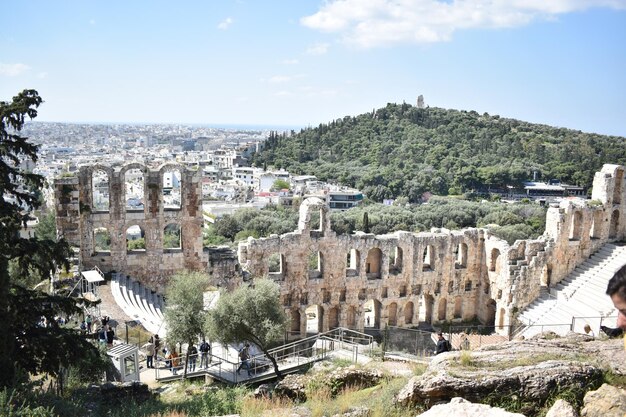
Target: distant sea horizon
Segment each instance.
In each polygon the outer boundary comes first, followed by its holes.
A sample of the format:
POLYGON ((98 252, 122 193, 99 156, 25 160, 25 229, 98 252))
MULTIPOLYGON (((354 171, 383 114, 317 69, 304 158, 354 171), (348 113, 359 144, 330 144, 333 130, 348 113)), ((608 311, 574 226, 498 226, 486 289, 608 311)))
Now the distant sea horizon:
POLYGON ((128 125, 132 126, 151 125, 178 125, 194 127, 215 128, 229 130, 244 130, 248 131, 261 130, 299 130, 308 126, 296 125, 285 125, 263 124, 246 124, 224 123, 195 123, 173 122, 116 122, 110 121, 106 122, 102 121, 85 122, 67 121, 35 120, 31 121, 27 121, 27 123, 40 124, 47 123, 77 125, 128 125))

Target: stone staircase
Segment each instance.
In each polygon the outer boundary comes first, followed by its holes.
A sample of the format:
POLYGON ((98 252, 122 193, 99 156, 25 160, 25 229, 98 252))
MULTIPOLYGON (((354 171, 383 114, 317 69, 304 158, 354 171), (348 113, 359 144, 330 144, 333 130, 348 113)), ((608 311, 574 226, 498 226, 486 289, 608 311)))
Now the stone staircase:
POLYGON ((140 283, 121 273, 114 273, 111 282, 111 292, 115 301, 125 314, 134 319, 140 322, 145 329, 154 334, 158 334, 162 338, 166 337, 166 332, 163 313, 164 309, 164 301, 162 296, 145 287, 140 283))
POLYGON ((600 325, 611 327, 616 327, 616 313, 610 299, 605 293, 608 282, 617 270, 626 263, 626 246, 619 246, 612 244, 606 244, 578 267, 565 279, 548 291, 544 290, 538 298, 519 314, 518 319, 525 327, 517 334, 528 338, 544 331, 552 331, 563 336, 571 330, 584 334, 584 325, 589 325, 594 335, 598 334, 600 325))

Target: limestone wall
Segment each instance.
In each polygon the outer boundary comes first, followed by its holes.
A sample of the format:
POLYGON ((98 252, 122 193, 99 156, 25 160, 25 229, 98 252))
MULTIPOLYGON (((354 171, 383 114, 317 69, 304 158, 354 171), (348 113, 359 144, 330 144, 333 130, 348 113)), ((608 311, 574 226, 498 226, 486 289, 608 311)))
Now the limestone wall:
POLYGON ((399 232, 379 236, 358 232, 349 236, 337 236, 331 231, 326 205, 316 199, 308 199, 301 206, 298 230, 292 233, 261 239, 250 238, 239 245, 239 261, 253 277, 267 276, 280 283, 282 302, 292 319, 292 332, 306 332, 312 318, 317 319, 319 331, 339 326, 361 329, 368 327, 382 328, 386 325, 413 326, 419 322, 436 323, 478 319, 502 334, 509 334, 515 324, 515 314, 563 279, 580 264, 607 242, 624 240, 626 229, 624 166, 606 165, 594 178, 592 200, 567 200, 548 209, 545 234, 538 239, 518 241, 512 246, 482 229, 465 229, 460 231, 434 230, 430 233, 399 232), (311 225, 312 214, 318 212, 321 220, 314 230, 311 225), (278 259, 278 269, 270 270, 271 258, 278 259))
POLYGON ((229 249, 202 248, 201 184, 199 173, 173 163, 153 170, 137 163, 118 167, 96 166, 82 167, 77 177, 57 179, 54 184, 58 231, 79 249, 82 266, 86 270, 97 264, 104 271, 122 271, 156 290, 163 290, 169 276, 183 269, 205 271, 211 275, 216 286, 234 289, 244 280, 267 276, 281 284, 281 301, 292 320, 291 331, 300 334, 342 326, 363 330, 367 327, 382 328, 386 325, 414 326, 420 323, 458 322, 476 318, 502 334, 509 334, 516 312, 530 304, 540 293, 555 285, 606 242, 624 240, 626 231, 626 185, 624 166, 606 165, 594 178, 592 200, 567 200, 548 209, 545 233, 539 239, 518 241, 513 246, 482 229, 469 228, 458 231, 435 229, 428 233, 397 232, 385 235, 361 233, 337 236, 331 229, 329 214, 325 202, 311 197, 301 204, 299 226, 295 232, 240 242, 237 261, 229 249), (175 209, 165 207, 163 196, 163 173, 173 169, 179 170, 181 178, 181 205, 175 209), (126 193, 129 186, 126 176, 132 168, 141 179, 143 206, 139 210, 127 207, 126 193), (127 250, 126 231, 135 224, 142 229, 145 240, 145 250, 127 250), (175 224, 181 231, 180 248, 164 249, 164 227, 175 224), (110 233, 110 248, 105 251, 96 251, 94 231, 102 228, 110 233), (105 190, 109 196, 108 201, 94 201, 94 178, 106 178, 105 190))

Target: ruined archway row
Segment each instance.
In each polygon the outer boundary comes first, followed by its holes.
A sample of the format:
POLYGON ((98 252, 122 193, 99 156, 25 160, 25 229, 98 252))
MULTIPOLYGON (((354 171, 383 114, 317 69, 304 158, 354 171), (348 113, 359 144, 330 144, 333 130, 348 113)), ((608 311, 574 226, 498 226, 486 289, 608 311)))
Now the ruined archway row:
POLYGON ((72 245, 80 247, 81 261, 86 269, 96 265, 104 271, 114 270, 122 271, 154 288, 162 288, 167 277, 183 269, 206 270, 209 256, 203 253, 202 238, 201 182, 199 173, 177 163, 168 163, 152 169, 137 162, 121 166, 94 165, 81 167, 76 177, 55 180, 55 189, 57 204, 57 224, 59 229, 72 245))
MULTIPOLYGON (((626 185, 624 166, 605 165, 594 181, 592 200, 567 200, 548 208, 545 234, 534 240, 518 241, 511 245, 482 229, 466 229, 458 232, 435 228, 431 233, 396 232, 390 235, 377 236, 360 232, 350 236, 336 236, 330 228, 328 210, 323 202, 312 199, 301 204, 298 231, 265 239, 250 239, 239 246, 239 260, 253 276, 268 276, 280 283, 282 296, 287 300, 299 299, 300 305, 339 305, 342 311, 362 311, 365 300, 374 299, 389 307, 386 323, 401 322, 403 305, 419 295, 424 313, 417 316, 429 323, 477 318, 484 324, 495 325, 498 332, 506 333, 515 320, 515 314, 536 299, 541 288, 556 285, 606 242, 623 240, 626 235, 626 211, 621 202, 626 200, 626 185), (324 219, 313 225, 312 218, 324 219)), ((323 317, 341 317, 333 313, 323 317)))

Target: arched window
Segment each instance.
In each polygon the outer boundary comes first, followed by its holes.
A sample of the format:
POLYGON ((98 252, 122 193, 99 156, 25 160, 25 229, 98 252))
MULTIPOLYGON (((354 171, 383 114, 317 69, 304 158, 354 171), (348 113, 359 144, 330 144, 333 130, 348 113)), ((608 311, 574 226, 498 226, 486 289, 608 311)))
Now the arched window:
POLYGON ((401 247, 396 246, 393 250, 389 257, 389 274, 398 274, 402 272, 403 256, 403 252, 401 247))
POLYGON ((136 168, 126 170, 125 175, 125 203, 126 211, 144 211, 144 174, 140 169, 136 168))
POLYGON ((93 230, 94 238, 94 252, 110 252, 111 248, 111 239, 110 234, 107 228, 102 227, 98 227, 93 230))
POLYGON ((145 234, 139 225, 132 225, 127 228, 126 232, 126 236, 127 252, 136 252, 145 251, 146 247, 145 238, 145 234))
POLYGON ((434 258, 435 260, 434 253, 434 248, 432 245, 428 245, 424 248, 423 255, 423 270, 426 271, 431 271, 435 269, 434 258))
POLYGON ((318 279, 322 278, 323 274, 323 257, 321 252, 317 251, 312 251, 309 255, 308 261, 309 275, 309 279, 318 279))
POLYGON ((92 174, 92 207, 94 211, 110 211, 110 199, 109 178, 107 173, 103 170, 94 170, 92 174))
POLYGON ((163 171, 162 180, 162 188, 163 206, 165 210, 179 210, 181 207, 181 173, 179 169, 167 168, 163 171))
POLYGON ((463 243, 459 243, 456 248, 455 264, 455 268, 460 269, 466 268, 467 266, 467 256, 468 248, 467 244, 463 243))
POLYGON ((181 238, 181 232, 180 225, 172 223, 167 225, 164 229, 163 238, 163 249, 182 249, 181 238))
POLYGON ((381 279, 381 274, 382 252, 379 248, 372 248, 368 253, 366 263, 366 275, 368 279, 381 279))
POLYGON ((351 249, 347 254, 346 259, 346 277, 351 277, 358 276, 360 264, 359 266, 360 255, 359 251, 355 249, 351 249))

